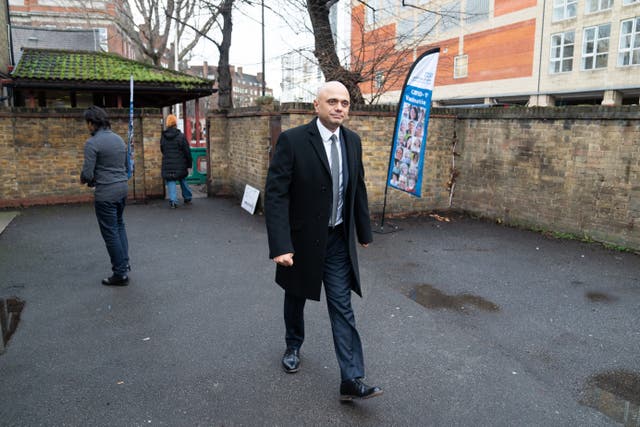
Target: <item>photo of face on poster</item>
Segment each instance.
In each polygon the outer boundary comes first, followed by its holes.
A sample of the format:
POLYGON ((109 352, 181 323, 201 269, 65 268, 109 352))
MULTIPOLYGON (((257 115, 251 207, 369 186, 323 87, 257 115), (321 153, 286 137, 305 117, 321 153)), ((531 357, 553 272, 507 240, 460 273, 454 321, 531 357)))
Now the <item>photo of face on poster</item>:
POLYGON ((402 112, 398 126, 394 142, 393 153, 393 164, 390 168, 390 180, 389 185, 394 187, 415 194, 418 177, 418 172, 422 149, 424 145, 426 108, 408 103, 405 103, 402 108, 402 112))

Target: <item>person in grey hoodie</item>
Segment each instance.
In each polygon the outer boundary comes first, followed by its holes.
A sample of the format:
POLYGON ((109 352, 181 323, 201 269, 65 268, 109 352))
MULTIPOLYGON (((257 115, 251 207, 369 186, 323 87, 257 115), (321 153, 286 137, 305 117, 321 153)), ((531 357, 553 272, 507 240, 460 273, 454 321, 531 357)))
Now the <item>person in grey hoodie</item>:
POLYGON ((100 230, 110 257, 113 275, 102 280, 102 285, 113 286, 125 286, 129 284, 128 272, 130 268, 128 250, 128 240, 123 217, 128 191, 128 165, 127 146, 121 137, 112 131, 107 113, 102 109, 96 106, 92 106, 84 112, 84 117, 91 136, 87 141, 84 148, 84 162, 80 177, 80 182, 91 187, 95 187, 94 196, 95 211, 100 230))

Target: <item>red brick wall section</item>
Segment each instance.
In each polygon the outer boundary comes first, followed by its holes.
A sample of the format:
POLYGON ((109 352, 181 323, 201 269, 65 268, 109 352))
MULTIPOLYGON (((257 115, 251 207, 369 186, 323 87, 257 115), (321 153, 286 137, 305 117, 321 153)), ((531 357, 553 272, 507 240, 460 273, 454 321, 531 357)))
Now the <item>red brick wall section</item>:
POLYGON ((536 6, 537 4, 537 0, 495 0, 494 7, 494 16, 499 16, 536 6))
POLYGON ((453 79, 453 68, 454 58, 460 54, 458 38, 443 41, 440 45, 441 51, 436 78, 436 86, 496 80, 531 76, 533 72, 533 57, 535 29, 535 20, 529 20, 507 26, 465 36, 464 43, 464 53, 468 55, 468 77, 453 79))
MULTIPOLYGON (((460 55, 458 38, 443 40, 436 45, 441 48, 436 78, 436 86, 525 77, 531 76, 533 71, 535 20, 528 20, 505 26, 464 36, 464 54, 468 54, 468 77, 454 79, 453 66, 455 56, 460 55)), ((353 55, 352 62, 357 69, 362 68, 363 75, 367 80, 359 85, 364 95, 376 93, 373 78, 374 73, 368 68, 372 67, 385 73, 385 91, 396 91, 401 89, 409 69, 413 62, 414 54, 410 51, 395 51, 394 42, 395 26, 389 25, 366 33, 364 37, 366 47, 357 56, 353 55), (375 57, 385 58, 380 62, 371 61, 375 57), (395 52, 390 54, 385 54, 381 52, 395 52)), ((416 57, 434 46, 423 46, 417 52, 416 57)), ((358 49, 360 44, 357 40, 352 42, 352 49, 358 49)))

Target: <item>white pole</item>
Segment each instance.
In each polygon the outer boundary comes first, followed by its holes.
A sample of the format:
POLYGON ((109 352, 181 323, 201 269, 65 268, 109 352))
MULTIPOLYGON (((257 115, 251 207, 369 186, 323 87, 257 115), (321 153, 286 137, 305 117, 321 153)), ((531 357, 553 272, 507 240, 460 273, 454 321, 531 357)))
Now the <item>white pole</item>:
MULTIPOLYGON (((178 57, 179 44, 178 25, 176 24, 175 32, 174 51, 174 69, 179 72, 179 62, 178 57)), ((180 103, 179 103, 175 105, 175 114, 178 119, 179 122, 180 120, 180 103)), ((180 126, 177 127, 180 128, 180 126)))

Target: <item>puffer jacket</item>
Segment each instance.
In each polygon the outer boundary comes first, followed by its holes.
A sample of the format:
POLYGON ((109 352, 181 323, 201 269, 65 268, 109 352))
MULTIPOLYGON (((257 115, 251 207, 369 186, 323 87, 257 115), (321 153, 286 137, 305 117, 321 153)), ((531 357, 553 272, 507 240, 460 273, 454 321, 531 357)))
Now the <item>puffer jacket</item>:
POLYGON ((192 165, 192 158, 189 146, 183 133, 175 127, 170 127, 163 131, 161 139, 161 151, 163 155, 161 173, 164 180, 180 180, 184 178, 188 175, 188 170, 192 165))

